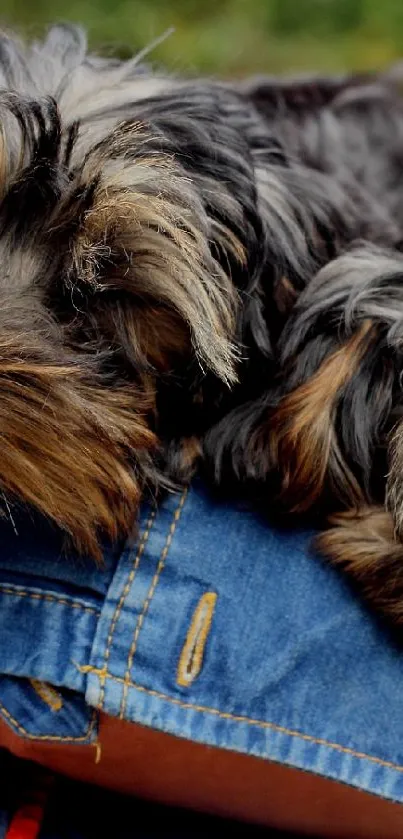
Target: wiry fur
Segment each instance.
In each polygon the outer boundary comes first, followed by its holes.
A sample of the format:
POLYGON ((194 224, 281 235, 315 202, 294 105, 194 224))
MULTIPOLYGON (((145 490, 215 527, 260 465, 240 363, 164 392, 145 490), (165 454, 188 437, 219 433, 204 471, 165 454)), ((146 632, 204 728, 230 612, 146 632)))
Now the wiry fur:
POLYGON ((99 538, 129 532, 143 491, 188 479, 200 461, 224 490, 236 484, 291 513, 332 515, 332 528, 321 537, 321 549, 347 570, 369 599, 395 620, 403 615, 400 564, 403 554, 403 419, 401 386, 403 333, 403 189, 403 112, 398 71, 382 77, 292 80, 257 79, 237 85, 162 77, 137 64, 88 56, 83 34, 73 27, 53 27, 44 42, 27 46, 4 34, 0 39, 0 410, 0 490, 9 505, 27 501, 64 529, 81 551, 99 556, 99 538))

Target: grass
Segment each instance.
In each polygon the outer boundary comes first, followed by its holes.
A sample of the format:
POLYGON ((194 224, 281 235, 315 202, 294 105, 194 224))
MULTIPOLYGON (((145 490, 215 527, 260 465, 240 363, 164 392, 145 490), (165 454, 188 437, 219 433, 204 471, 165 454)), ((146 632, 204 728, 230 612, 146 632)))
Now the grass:
POLYGON ((238 76, 248 73, 354 69, 361 70, 383 67, 403 55, 403 0, 114 0, 2 0, 0 14, 4 24, 16 27, 29 34, 41 32, 46 25, 57 20, 68 20, 82 23, 88 29, 91 45, 109 51, 114 50, 125 56, 142 47, 172 26, 176 32, 153 52, 153 60, 179 72, 202 72, 219 75, 238 76))

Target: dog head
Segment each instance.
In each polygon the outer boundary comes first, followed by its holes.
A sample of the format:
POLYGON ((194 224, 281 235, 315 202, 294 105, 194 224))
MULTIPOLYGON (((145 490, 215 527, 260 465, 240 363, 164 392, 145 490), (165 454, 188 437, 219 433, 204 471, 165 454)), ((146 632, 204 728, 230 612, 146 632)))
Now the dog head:
MULTIPOLYGON (((87 124, 81 99, 81 123, 65 122, 55 99, 36 91, 31 72, 39 62, 35 50, 30 57, 12 40, 4 38, 0 50, 3 78, 11 89, 0 92, 0 433, 2 456, 0 460, 0 495, 10 504, 17 500, 30 503, 68 532, 79 549, 98 557, 100 533, 112 537, 131 528, 144 484, 157 481, 155 468, 158 381, 198 365, 208 368, 222 382, 234 379, 234 313, 236 303, 230 279, 214 254, 213 240, 242 260, 242 249, 232 234, 209 216, 201 198, 157 127, 140 120, 116 119, 101 111, 87 124)), ((67 72, 76 88, 80 74, 84 84, 105 72, 98 85, 106 89, 117 66, 84 60, 81 41, 67 30, 57 30, 49 39, 44 53, 51 78, 59 75, 58 95, 74 111, 67 72), (59 61, 71 63, 73 51, 76 64, 60 73, 59 61)), ((117 94, 127 96, 127 79, 121 79, 117 94)))

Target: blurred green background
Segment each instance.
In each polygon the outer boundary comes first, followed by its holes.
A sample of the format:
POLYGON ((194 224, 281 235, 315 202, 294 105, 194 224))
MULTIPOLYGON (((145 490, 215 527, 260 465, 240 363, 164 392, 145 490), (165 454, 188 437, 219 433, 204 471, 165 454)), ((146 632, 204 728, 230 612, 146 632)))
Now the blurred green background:
POLYGON ((24 32, 35 33, 48 23, 57 20, 71 20, 80 22, 88 28, 92 46, 126 55, 142 47, 172 25, 176 32, 153 52, 153 60, 180 72, 207 72, 229 77, 254 72, 288 72, 302 70, 377 69, 403 55, 403 0, 0 0, 0 16, 5 24, 16 26, 24 32))

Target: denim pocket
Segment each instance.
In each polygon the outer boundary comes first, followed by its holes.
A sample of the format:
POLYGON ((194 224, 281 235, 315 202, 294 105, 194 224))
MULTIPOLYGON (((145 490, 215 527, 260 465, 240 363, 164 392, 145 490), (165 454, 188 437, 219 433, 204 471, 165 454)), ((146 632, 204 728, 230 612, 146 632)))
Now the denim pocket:
POLYGON ((17 734, 25 739, 45 741, 83 744, 90 743, 97 737, 97 714, 87 705, 83 696, 78 693, 62 688, 56 688, 48 683, 33 679, 0 676, 0 716, 17 734))

